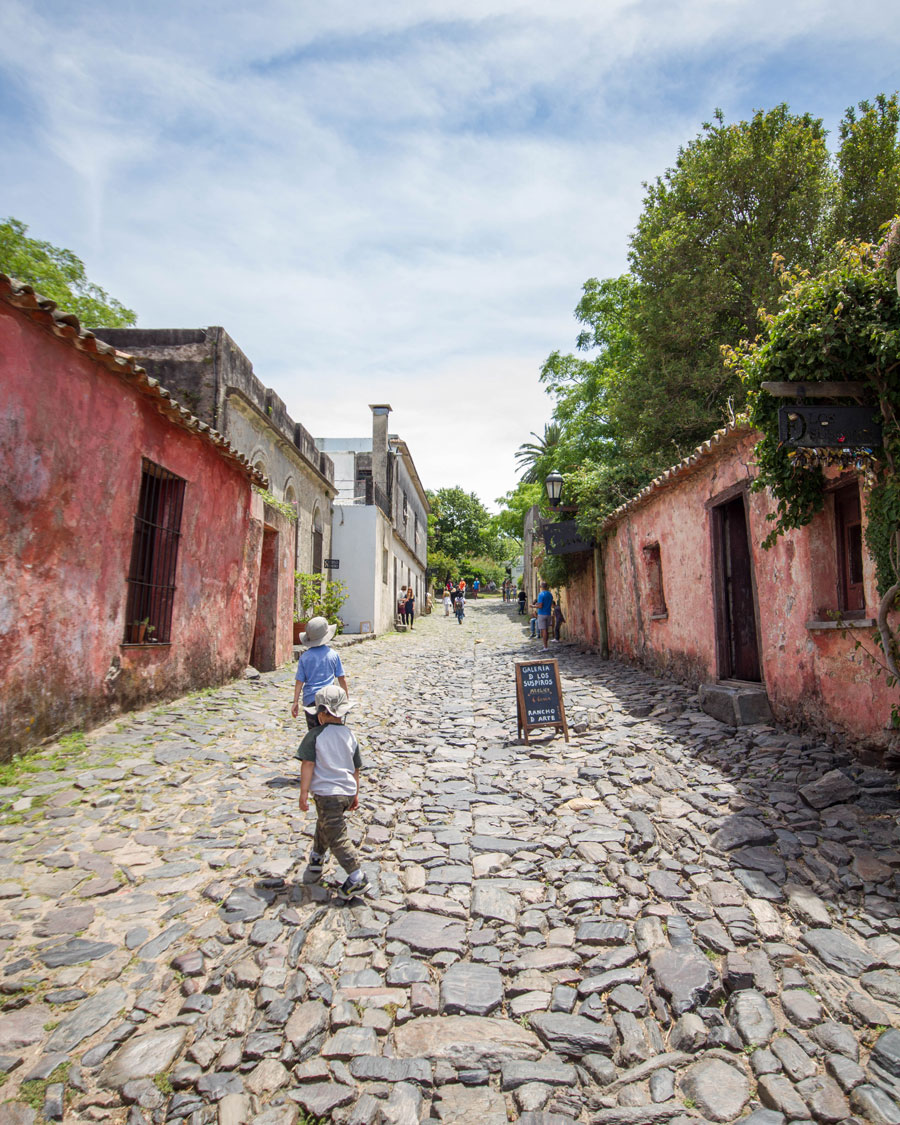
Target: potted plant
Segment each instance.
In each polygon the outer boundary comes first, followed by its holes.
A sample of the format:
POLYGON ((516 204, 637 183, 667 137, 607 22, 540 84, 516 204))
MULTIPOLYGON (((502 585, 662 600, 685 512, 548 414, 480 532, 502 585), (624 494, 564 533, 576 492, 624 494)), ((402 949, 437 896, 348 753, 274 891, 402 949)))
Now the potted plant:
POLYGON ((148 632, 152 633, 155 627, 149 624, 149 616, 141 620, 137 619, 132 622, 131 629, 131 644, 141 644, 145 643, 145 638, 148 632))
POLYGON ((323 616, 331 623, 337 623, 341 632, 342 625, 338 613, 348 596, 345 584, 339 581, 327 581, 321 574, 309 574, 297 571, 295 577, 294 644, 300 644, 300 634, 304 631, 309 620, 317 616, 323 616))

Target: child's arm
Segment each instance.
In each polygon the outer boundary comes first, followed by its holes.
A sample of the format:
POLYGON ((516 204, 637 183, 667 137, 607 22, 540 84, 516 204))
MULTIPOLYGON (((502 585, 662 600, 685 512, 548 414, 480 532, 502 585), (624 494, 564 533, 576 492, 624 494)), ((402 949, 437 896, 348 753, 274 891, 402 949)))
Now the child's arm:
POLYGON ((359 785, 360 771, 358 767, 354 772, 354 774, 356 785, 356 793, 352 802, 348 807, 348 810, 356 810, 359 806, 359 785))
POLYGON ((346 676, 342 675, 337 677, 337 681, 349 698, 349 693, 346 676))
POLYGON ((294 718, 297 718, 299 713, 299 702, 303 685, 303 681, 295 680, 293 702, 291 708, 291 713, 294 718))
POLYGON ((308 802, 309 792, 315 765, 314 761, 303 761, 301 765, 301 789, 299 799, 299 807, 301 811, 306 812, 309 806, 308 802))

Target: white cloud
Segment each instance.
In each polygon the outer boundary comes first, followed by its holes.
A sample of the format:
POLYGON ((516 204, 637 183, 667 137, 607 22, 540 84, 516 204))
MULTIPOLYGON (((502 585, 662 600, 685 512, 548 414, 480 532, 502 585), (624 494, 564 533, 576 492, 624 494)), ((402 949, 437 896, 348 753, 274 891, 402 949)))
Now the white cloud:
POLYGON ((718 104, 732 117, 805 93, 825 56, 860 61, 839 74, 823 70, 817 101, 793 106, 823 114, 877 92, 871 74, 894 74, 899 15, 869 0, 848 8, 834 0, 783 3, 743 0, 557 0, 551 16, 543 0, 424 0, 386 5, 270 0, 254 7, 235 2, 154 0, 127 6, 107 0, 81 5, 6 0, 0 55, 0 119, 9 138, 3 212, 25 220, 35 235, 70 247, 86 259, 90 276, 139 312, 142 326, 224 325, 299 421, 316 433, 368 432, 367 401, 387 399, 395 408, 392 426, 408 440, 426 486, 461 483, 491 501, 514 484, 514 449, 548 419, 551 405, 536 380, 540 363, 553 348, 571 348, 577 328, 571 315, 584 279, 621 272, 642 196, 641 181, 662 172, 718 104), (445 403, 448 389, 466 402, 462 422, 454 422, 445 403))

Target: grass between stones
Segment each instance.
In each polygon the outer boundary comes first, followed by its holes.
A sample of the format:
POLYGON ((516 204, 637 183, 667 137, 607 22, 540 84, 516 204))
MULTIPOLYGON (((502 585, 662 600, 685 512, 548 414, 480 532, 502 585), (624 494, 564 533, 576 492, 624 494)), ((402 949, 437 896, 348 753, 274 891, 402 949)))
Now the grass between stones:
POLYGON ((20 1087, 17 1098, 27 1104, 38 1113, 43 1108, 47 1087, 57 1083, 65 1083, 70 1064, 68 1061, 58 1065, 46 1079, 34 1079, 23 1082, 20 1087))

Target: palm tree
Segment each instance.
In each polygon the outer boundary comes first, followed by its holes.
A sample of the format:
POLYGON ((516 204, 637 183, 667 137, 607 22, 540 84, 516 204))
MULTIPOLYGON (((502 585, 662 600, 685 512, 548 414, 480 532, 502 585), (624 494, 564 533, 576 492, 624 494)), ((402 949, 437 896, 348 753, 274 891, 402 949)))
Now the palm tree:
POLYGON ((560 442, 562 431, 560 423, 553 421, 545 424, 542 437, 532 431, 531 434, 537 441, 523 443, 515 454, 519 470, 525 470, 521 479, 527 483, 539 483, 544 475, 552 466, 548 463, 560 442))

